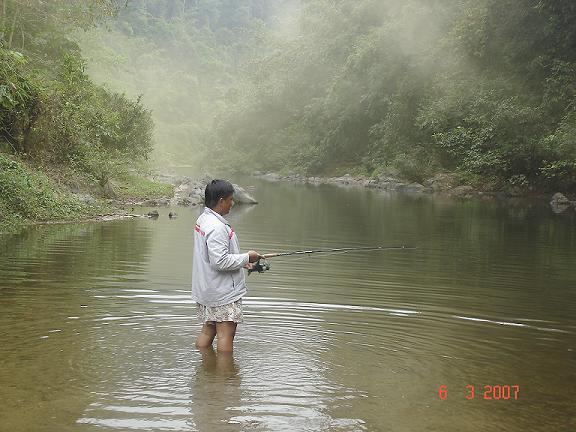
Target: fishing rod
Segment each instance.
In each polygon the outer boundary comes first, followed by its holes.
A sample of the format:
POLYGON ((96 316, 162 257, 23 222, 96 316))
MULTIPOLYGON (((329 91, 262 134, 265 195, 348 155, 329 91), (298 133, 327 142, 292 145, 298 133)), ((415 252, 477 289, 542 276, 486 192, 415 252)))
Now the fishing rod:
POLYGON ((264 257, 258 260, 248 272, 249 276, 253 272, 263 273, 265 271, 270 270, 270 266, 267 260, 269 258, 291 256, 296 255, 305 255, 321 253, 344 253, 352 251, 364 251, 399 250, 408 250, 417 249, 417 247, 401 245, 403 246, 386 247, 382 246, 372 247, 359 247, 337 248, 327 249, 307 250, 273 253, 262 255, 264 257))

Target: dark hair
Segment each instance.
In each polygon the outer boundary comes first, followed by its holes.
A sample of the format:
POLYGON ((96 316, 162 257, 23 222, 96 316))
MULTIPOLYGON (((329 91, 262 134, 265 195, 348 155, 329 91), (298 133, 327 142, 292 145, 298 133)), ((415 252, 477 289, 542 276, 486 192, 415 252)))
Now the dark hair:
POLYGON ((220 198, 226 198, 234 193, 234 189, 233 185, 229 182, 225 180, 216 180, 211 181, 206 187, 205 192, 205 205, 212 209, 216 206, 220 198))

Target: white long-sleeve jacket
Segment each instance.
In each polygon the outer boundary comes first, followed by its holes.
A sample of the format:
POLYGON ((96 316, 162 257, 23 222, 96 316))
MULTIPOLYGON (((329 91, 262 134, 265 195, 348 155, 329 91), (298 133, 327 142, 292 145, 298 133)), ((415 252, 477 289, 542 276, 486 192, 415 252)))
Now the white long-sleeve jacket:
POLYGON ((247 292, 243 268, 249 261, 249 253, 240 253, 239 245, 237 237, 230 225, 221 215, 207 207, 197 220, 194 235, 194 247, 192 277, 192 299, 198 303, 210 307, 219 306, 231 303, 241 298, 247 292))

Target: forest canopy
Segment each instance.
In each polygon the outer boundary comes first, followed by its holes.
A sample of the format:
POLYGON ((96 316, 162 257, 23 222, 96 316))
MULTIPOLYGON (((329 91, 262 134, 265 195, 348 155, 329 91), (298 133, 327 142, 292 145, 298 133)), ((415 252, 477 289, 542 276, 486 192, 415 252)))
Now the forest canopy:
MULTIPOLYGON (((333 174, 344 170, 370 176, 389 174, 420 182, 442 172, 456 173, 460 182, 488 188, 567 189, 576 188, 576 115, 575 108, 576 6, 571 0, 176 0, 120 0, 77 1, 4 0, 0 2, 1 65, 0 78, 0 126, 3 139, 19 152, 46 149, 88 166, 98 148, 148 157, 154 144, 158 164, 193 163, 199 169, 296 171, 306 174, 333 174), (106 111, 107 106, 119 107, 116 113, 106 111)), ((101 161, 89 169, 103 171, 107 165, 101 161)))
POLYGON ((343 166, 369 174, 387 172, 418 181, 444 171, 457 172, 465 182, 495 186, 512 184, 523 187, 576 187, 576 118, 575 107, 576 5, 569 0, 391 1, 363 0, 314 0, 304 3, 299 11, 297 33, 291 39, 277 39, 250 67, 245 79, 235 92, 241 96, 218 119, 213 138, 219 147, 235 149, 228 162, 240 168, 248 166, 276 170, 286 166, 309 173, 326 173, 343 166))
POLYGON ((138 98, 128 99, 122 94, 109 91, 95 84, 86 73, 85 62, 78 45, 71 36, 76 31, 89 29, 115 16, 122 4, 112 0, 81 1, 71 0, 1 0, 0 5, 0 144, 4 150, 42 166, 58 167, 70 174, 75 172, 103 185, 116 173, 119 166, 147 159, 152 147, 151 135, 153 126, 149 111, 143 106, 138 98))

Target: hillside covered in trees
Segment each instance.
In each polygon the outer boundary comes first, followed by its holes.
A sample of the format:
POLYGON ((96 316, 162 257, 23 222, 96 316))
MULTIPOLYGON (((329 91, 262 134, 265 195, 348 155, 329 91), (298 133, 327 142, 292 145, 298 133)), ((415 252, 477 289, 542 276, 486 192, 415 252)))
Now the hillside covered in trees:
POLYGON ((234 92, 239 96, 217 120, 212 137, 220 149, 234 149, 229 158, 228 163, 235 166, 278 170, 285 166, 308 173, 329 173, 341 167, 367 174, 386 172, 419 181, 438 172, 456 172, 462 182, 495 189, 510 184, 527 189, 575 188, 576 184, 576 5, 568 0, 426 0, 387 1, 373 0, 313 0, 301 3, 292 37, 269 39, 263 54, 250 64, 243 81, 234 92))
POLYGON ((149 112, 137 98, 128 98, 121 93, 111 92, 96 84, 88 77, 80 48, 71 35, 114 18, 120 6, 113 0, 80 1, 64 0, 1 0, 0 5, 0 225, 13 222, 87 217, 103 209, 95 200, 80 201, 72 192, 92 193, 105 198, 112 178, 120 178, 148 159, 152 146, 153 123, 149 112))
POLYGON ((111 180, 152 158, 159 164, 193 164, 198 170, 273 170, 325 175, 347 172, 369 176, 388 174, 420 182, 439 173, 453 173, 459 183, 492 190, 513 186, 527 192, 576 189, 576 6, 570 0, 113 0, 79 1, 2 0, 0 4, 0 142, 2 162, 0 208, 27 207, 20 202, 7 167, 19 172, 28 163, 66 184, 92 182, 103 188, 111 180))
POLYGON ((526 189, 574 188, 576 184, 576 159, 574 99, 576 40, 576 7, 569 0, 428 0, 310 0, 305 2, 294 0, 197 0, 169 1, 131 0, 109 28, 85 33, 80 39, 94 79, 132 95, 142 93, 156 123, 156 143, 164 161, 195 162, 199 168, 216 165, 225 170, 289 170, 311 174, 329 174, 345 170, 367 175, 387 173, 418 181, 440 172, 456 172, 460 182, 493 189, 511 185, 526 189))
POLYGON ((289 2, 280 0, 132 0, 118 10, 118 15, 104 26, 75 34, 87 59, 90 76, 97 82, 113 90, 125 92, 133 98, 141 94, 143 103, 151 109, 155 125, 154 137, 156 145, 155 159, 160 163, 166 164, 199 162, 199 154, 212 147, 213 137, 208 135, 215 120, 234 99, 234 95, 244 74, 243 68, 261 54, 266 46, 265 39, 289 2))

